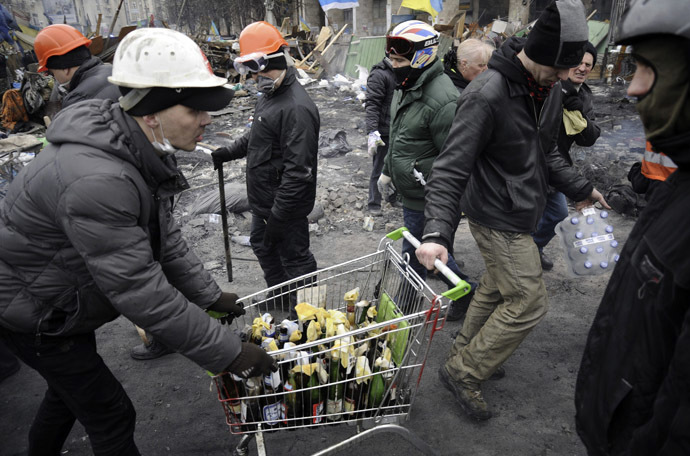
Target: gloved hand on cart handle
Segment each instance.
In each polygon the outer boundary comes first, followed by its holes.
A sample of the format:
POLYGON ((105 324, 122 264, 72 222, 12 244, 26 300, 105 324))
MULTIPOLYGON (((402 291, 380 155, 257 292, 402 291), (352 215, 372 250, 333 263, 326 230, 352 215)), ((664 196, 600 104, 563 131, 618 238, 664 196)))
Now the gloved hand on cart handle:
POLYGON ((442 245, 432 242, 427 242, 420 245, 420 247, 416 249, 416 255, 418 260, 426 269, 431 270, 435 269, 434 263, 437 258, 441 260, 442 263, 447 264, 448 258, 448 250, 442 245))
POLYGON ((218 300, 207 309, 215 312, 226 313, 227 315, 219 318, 220 323, 229 324, 236 318, 246 313, 242 303, 237 304, 238 296, 236 293, 222 292, 218 300))
POLYGON ((391 177, 381 174, 377 182, 377 186, 380 193, 383 201, 388 201, 390 196, 395 190, 391 177))
POLYGON ((380 135, 379 131, 374 131, 369 133, 368 138, 368 155, 373 158, 376 153, 379 146, 384 146, 385 144, 380 135))
POLYGON ((278 370, 278 366, 275 360, 263 349, 255 344, 243 342, 241 351, 234 361, 225 370, 245 379, 269 374, 278 370))

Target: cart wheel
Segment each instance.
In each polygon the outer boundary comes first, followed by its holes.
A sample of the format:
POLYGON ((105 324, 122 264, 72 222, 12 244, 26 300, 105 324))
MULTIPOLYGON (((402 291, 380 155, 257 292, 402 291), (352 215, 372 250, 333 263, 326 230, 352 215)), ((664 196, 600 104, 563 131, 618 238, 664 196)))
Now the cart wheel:
POLYGON ((232 454, 234 456, 247 456, 249 453, 249 444, 255 435, 252 434, 247 434, 241 437, 240 443, 237 446, 232 454))

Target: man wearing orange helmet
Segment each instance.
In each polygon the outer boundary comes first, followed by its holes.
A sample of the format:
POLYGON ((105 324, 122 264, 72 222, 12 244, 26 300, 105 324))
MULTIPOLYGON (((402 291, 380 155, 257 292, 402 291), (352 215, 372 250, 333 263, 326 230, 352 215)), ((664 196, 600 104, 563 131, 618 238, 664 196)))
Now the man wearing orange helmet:
POLYGON ((63 108, 82 100, 95 98, 117 100, 120 95, 118 88, 108 82, 107 78, 111 75, 112 66, 104 63, 96 57, 92 56, 88 48, 92 42, 73 27, 65 24, 54 24, 43 29, 37 34, 34 44, 34 49, 39 62, 38 72, 49 71, 53 76, 59 85, 58 90, 62 98, 62 104, 63 108))
MULTIPOLYGON (((293 62, 287 51, 288 44, 274 25, 262 21, 249 24, 241 33, 239 39, 241 56, 233 63, 240 74, 255 73, 258 91, 263 93, 256 104, 252 128, 229 147, 216 150, 212 154, 215 167, 227 161, 247 157, 247 192, 252 213, 251 244, 263 270, 265 279, 269 287, 316 270, 316 262, 310 250, 307 214, 313 209, 316 193, 317 157, 320 120, 318 109, 297 79, 293 62)), ((295 297, 293 293, 288 303, 293 309, 295 297)))

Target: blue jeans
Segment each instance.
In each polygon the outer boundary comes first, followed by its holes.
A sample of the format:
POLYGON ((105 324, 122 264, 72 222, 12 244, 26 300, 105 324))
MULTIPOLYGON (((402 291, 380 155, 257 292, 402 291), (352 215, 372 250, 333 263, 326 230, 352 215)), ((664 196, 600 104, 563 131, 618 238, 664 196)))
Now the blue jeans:
POLYGON ((538 225, 536 230, 532 236, 540 252, 548 244, 555 235, 555 226, 568 215, 568 207, 565 195, 559 192, 550 192, 547 196, 547 200, 544 212, 538 225))
MULTIPOLYGON (((421 241, 425 223, 425 217, 423 212, 410 209, 403 207, 403 214, 405 226, 414 237, 421 241)), ((415 253, 415 248, 408 242, 404 239, 402 249, 403 255, 407 253, 410 258, 409 264, 416 273, 424 280, 426 280, 427 274, 427 269, 418 262, 415 253)), ((457 276, 466 281, 470 278, 460 270, 453 257, 449 254, 447 265, 457 276)), ((439 278, 451 288, 455 286, 444 276, 439 273, 439 278)))

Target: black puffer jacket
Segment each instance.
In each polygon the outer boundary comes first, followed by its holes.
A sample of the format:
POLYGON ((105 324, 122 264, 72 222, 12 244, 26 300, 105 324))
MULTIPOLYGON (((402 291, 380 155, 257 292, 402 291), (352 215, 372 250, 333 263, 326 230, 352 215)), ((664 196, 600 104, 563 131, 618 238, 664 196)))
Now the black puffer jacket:
POLYGON ((313 208, 316 194, 317 160, 320 119, 318 109, 296 78, 296 70, 290 66, 280 87, 271 95, 262 95, 256 105, 253 124, 249 132, 232 144, 228 149, 228 159, 247 157, 247 189, 248 199, 252 212, 259 217, 267 218, 271 212, 279 219, 284 220, 306 217, 313 208))
POLYGON ((108 99, 117 101, 121 94, 118 87, 108 82, 107 78, 112 74, 112 65, 104 63, 96 57, 92 57, 83 63, 75 73, 69 83, 69 93, 62 99, 62 108, 86 99, 108 99))
POLYGON ((122 314, 174 349, 212 372, 220 372, 232 362, 241 350, 238 335, 208 316, 200 307, 207 308, 219 298, 221 290, 183 239, 170 210, 170 197, 188 186, 171 155, 158 156, 136 122, 111 100, 88 100, 59 111, 47 132, 48 146, 14 180, 0 206, 0 325, 17 333, 63 335, 87 333, 122 314))
POLYGON ((502 231, 528 233, 534 231, 544 210, 549 183, 576 201, 583 200, 591 194, 593 186, 569 165, 557 151, 556 140, 562 116, 561 96, 559 84, 554 87, 539 113, 529 93, 525 77, 514 56, 524 46, 524 39, 510 38, 504 46, 492 55, 488 70, 472 81, 459 98, 454 121, 442 151, 434 163, 431 176, 426 186, 425 234, 438 233, 433 240, 448 246, 454 228, 452 215, 458 211, 458 202, 468 217, 485 226, 502 231))
POLYGON ((367 91, 365 105, 367 133, 378 131, 384 137, 389 135, 390 127, 390 114, 391 102, 396 85, 395 77, 389 58, 384 58, 383 60, 372 67, 367 82, 367 91))
POLYGON ((590 455, 620 455, 633 456, 666 455, 690 455, 690 230, 690 142, 686 140, 682 151, 676 151, 669 145, 663 149, 678 165, 678 169, 666 181, 659 184, 628 238, 601 302, 588 337, 576 384, 575 398, 577 430, 590 455))
POLYGON ((580 133, 570 136, 566 134, 564 123, 561 123, 558 141, 558 149, 570 165, 574 164, 569 152, 573 143, 585 147, 589 147, 593 145, 600 136, 600 128, 595 122, 594 110, 592 100, 593 96, 591 90, 584 82, 577 94, 578 98, 583 102, 583 108, 581 113, 587 122, 587 126, 580 133))

